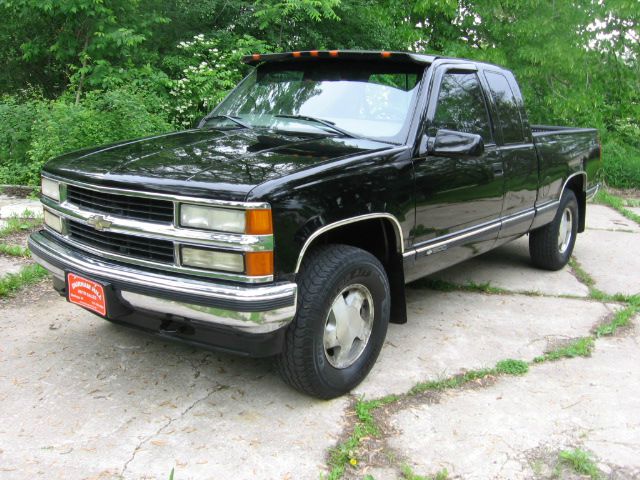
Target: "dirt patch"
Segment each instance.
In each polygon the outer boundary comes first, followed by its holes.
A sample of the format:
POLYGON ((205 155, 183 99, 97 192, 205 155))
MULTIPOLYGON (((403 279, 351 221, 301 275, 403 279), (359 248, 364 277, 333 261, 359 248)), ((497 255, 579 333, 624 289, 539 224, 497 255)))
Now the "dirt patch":
POLYGON ((24 186, 16 185, 0 185, 0 193, 7 196, 11 197, 20 198, 28 198, 33 192, 37 190, 37 187, 24 186))
POLYGON ((535 480, 554 480, 558 479, 569 480, 587 480, 593 478, 613 480, 625 480, 631 478, 635 478, 633 472, 625 468, 605 463, 599 460, 580 445, 574 445, 559 449, 545 445, 523 453, 533 472, 535 480), (571 461, 563 460, 561 455, 578 451, 586 453, 592 462, 593 468, 590 475, 579 467, 586 468, 586 462, 576 462, 577 466, 574 466, 571 461))
POLYGON ((46 278, 35 284, 33 284, 5 298, 0 298, 0 308, 18 307, 22 307, 34 304, 44 298, 56 298, 60 296, 53 288, 51 284, 51 279, 46 278))
POLYGON ((10 234, 4 237, 0 238, 0 242, 5 244, 12 245, 18 245, 26 248, 27 244, 28 238, 30 234, 41 229, 41 226, 34 226, 33 228, 22 230, 22 231, 10 234))

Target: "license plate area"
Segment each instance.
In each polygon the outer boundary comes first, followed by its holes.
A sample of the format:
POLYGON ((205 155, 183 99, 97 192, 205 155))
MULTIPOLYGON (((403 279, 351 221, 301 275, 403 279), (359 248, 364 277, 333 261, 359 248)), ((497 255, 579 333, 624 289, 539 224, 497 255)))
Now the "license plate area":
POLYGON ((105 317, 107 316, 107 303, 105 295, 105 286, 100 283, 79 275, 69 272, 67 275, 67 299, 72 303, 83 307, 105 317))

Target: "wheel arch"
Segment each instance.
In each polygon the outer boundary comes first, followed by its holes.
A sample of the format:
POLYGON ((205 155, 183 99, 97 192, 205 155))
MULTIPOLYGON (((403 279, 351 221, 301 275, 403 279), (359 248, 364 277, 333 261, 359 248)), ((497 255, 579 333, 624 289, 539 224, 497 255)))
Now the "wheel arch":
POLYGON ((573 191, 578 201, 578 211, 579 215, 578 232, 580 233, 584 232, 586 225, 586 197, 587 173, 583 171, 572 173, 565 181, 563 187, 560 193, 560 197, 561 199, 566 189, 573 191))
POLYGON ((391 292, 391 323, 406 323, 407 316, 404 283, 403 255, 404 251, 404 239, 400 223, 394 215, 382 212, 361 215, 333 222, 323 226, 308 236, 300 251, 296 264, 295 273, 298 274, 306 254, 316 246, 330 243, 351 245, 367 251, 377 257, 383 265, 388 276, 391 292))

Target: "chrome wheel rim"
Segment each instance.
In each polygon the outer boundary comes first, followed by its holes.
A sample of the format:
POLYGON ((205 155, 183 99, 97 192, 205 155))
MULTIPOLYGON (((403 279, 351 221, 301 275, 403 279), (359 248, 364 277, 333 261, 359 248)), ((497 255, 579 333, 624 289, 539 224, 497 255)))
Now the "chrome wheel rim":
POLYGON ((563 254, 567 251, 573 235, 573 217, 572 212, 569 208, 565 208, 565 209, 562 213, 558 234, 558 248, 560 253, 563 254))
POLYGON ((362 354, 368 342, 372 331, 374 318, 374 309, 373 298, 368 288, 360 284, 354 284, 345 288, 337 295, 332 304, 327 315, 324 329, 323 342, 326 360, 335 368, 344 369, 354 364, 362 354))

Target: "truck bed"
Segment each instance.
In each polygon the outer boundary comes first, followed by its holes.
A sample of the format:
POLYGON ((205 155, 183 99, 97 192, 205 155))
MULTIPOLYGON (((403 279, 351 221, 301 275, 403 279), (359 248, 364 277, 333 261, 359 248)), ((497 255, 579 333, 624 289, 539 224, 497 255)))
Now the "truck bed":
MULTIPOLYGON (((600 166, 600 155, 593 153, 601 150, 597 128, 583 128, 540 125, 531 125, 533 140, 539 156, 541 172, 550 172, 565 168, 567 164, 587 173, 587 190, 589 194, 594 193, 597 187, 598 173, 600 166)), ((551 190, 559 189, 561 185, 554 185, 551 190)), ((544 178, 540 178, 543 184, 544 178)))

